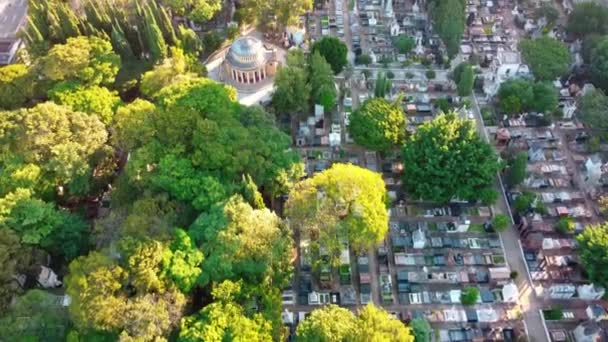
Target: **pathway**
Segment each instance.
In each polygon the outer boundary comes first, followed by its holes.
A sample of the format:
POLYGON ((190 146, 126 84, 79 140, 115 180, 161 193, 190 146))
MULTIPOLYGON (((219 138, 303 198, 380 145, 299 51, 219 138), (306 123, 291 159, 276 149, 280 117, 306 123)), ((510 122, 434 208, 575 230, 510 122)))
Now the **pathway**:
MULTIPOLYGON (((519 239, 519 235, 515 228, 512 226, 500 234, 508 264, 512 271, 516 271, 519 275, 516 280, 516 283, 520 292, 519 304, 523 313, 523 317, 526 327, 528 336, 530 341, 539 342, 548 341, 542 319, 540 315, 541 301, 536 297, 523 255, 519 239)), ((503 213, 510 217, 512 222, 512 215, 507 201, 504 187, 498 173, 495 179, 495 188, 500 190, 502 194, 498 199, 494 206, 494 210, 499 213, 503 213)), ((478 131, 481 136, 489 143, 491 143, 485 128, 476 96, 473 93, 472 98, 473 110, 478 131)))

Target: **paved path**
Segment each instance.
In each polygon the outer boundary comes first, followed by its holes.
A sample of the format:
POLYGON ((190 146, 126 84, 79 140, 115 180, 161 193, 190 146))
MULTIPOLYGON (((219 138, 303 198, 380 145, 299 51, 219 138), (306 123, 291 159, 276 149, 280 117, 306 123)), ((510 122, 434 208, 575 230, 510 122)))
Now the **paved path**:
MULTIPOLYGON (((536 297, 528 271, 523 257, 523 253, 519 241, 519 234, 513 226, 508 227, 510 228, 500 234, 506 256, 507 262, 512 271, 517 271, 518 275, 516 283, 520 292, 519 304, 523 313, 523 317, 530 341, 539 342, 548 341, 545 330, 539 310, 541 307, 541 301, 536 297)), ((502 182, 497 174, 495 181, 495 188, 499 189, 501 193, 494 207, 497 213, 503 213, 510 217, 512 223, 512 215, 506 199, 504 188, 502 182)), ((472 98, 473 111, 479 134, 489 143, 491 143, 484 126, 476 96, 473 93, 472 98)))

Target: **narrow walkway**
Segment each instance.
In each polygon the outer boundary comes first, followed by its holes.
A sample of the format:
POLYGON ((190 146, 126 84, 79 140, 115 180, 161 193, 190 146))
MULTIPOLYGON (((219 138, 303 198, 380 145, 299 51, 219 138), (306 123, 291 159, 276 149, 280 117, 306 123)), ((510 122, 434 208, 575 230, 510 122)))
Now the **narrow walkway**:
MULTIPOLYGON (((549 342, 547 338, 543 322, 539 310, 541 307, 541 301, 536 297, 525 263, 521 247, 520 247, 518 231, 511 225, 509 228, 500 234, 508 265, 512 271, 516 271, 518 275, 516 283, 520 292, 519 304, 523 313, 523 318, 526 325, 528 336, 530 341, 539 342, 549 342)), ((494 206, 494 210, 498 213, 507 214, 513 223, 511 211, 508 205, 504 188, 497 173, 495 180, 495 188, 501 192, 494 206)), ((476 96, 473 93, 472 98, 473 110, 477 127, 479 133, 487 142, 491 144, 485 128, 476 96)))

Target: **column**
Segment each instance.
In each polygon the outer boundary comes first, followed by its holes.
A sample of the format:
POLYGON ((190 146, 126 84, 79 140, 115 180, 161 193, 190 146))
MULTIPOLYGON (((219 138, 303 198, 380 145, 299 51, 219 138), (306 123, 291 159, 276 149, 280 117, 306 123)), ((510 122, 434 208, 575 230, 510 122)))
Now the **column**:
POLYGON ((248 72, 248 77, 249 83, 254 83, 253 80, 254 82, 253 74, 252 72, 248 72))

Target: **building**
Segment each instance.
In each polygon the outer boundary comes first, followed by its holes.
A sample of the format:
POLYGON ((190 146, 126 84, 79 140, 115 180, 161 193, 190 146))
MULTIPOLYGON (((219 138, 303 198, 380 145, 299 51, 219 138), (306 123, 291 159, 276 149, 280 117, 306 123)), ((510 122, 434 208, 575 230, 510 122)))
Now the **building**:
POLYGON ((22 40, 18 37, 18 33, 25 24, 27 19, 27 0, 0 0, 0 65, 5 65, 13 63, 16 54, 22 44, 22 40))
POLYGON ((277 66, 275 51, 269 51, 259 39, 249 36, 245 36, 237 39, 233 43, 226 54, 223 64, 226 76, 226 80, 231 80, 233 85, 251 85, 260 83, 271 77, 275 74, 277 66))
POLYGON ((484 92, 487 96, 488 99, 492 97, 497 93, 499 88, 502 83, 510 79, 521 77, 527 78, 531 76, 530 70, 526 64, 524 64, 519 53, 514 51, 499 51, 496 58, 490 68, 490 72, 484 76, 484 92))

